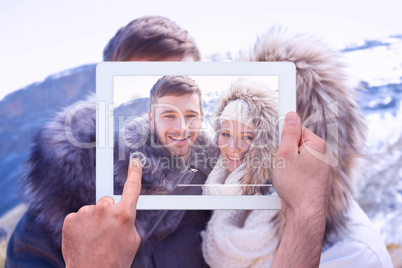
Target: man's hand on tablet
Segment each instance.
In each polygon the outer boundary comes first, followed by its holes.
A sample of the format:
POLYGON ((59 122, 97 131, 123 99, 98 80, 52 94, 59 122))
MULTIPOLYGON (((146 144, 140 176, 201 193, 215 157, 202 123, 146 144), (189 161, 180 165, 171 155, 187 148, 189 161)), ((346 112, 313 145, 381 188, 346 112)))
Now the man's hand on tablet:
POLYGON ((287 114, 282 134, 282 140, 276 156, 284 159, 285 167, 275 167, 273 180, 275 189, 281 200, 282 212, 286 219, 286 225, 284 234, 273 263, 273 267, 318 267, 321 254, 321 250, 325 229, 325 219, 329 193, 329 188, 330 166, 323 159, 327 159, 331 156, 327 149, 327 145, 325 141, 306 128, 302 128, 299 116, 294 111, 287 114), (314 156, 310 152, 312 150, 319 153, 314 156))
POLYGON ((72 213, 67 216, 64 221, 62 235, 62 253, 67 267, 130 267, 140 244, 140 237, 134 225, 136 214, 136 207, 141 187, 142 168, 139 159, 132 159, 129 165, 127 180, 124 187, 120 202, 116 205, 112 197, 104 197, 99 200, 96 205, 83 206, 77 213, 72 213))

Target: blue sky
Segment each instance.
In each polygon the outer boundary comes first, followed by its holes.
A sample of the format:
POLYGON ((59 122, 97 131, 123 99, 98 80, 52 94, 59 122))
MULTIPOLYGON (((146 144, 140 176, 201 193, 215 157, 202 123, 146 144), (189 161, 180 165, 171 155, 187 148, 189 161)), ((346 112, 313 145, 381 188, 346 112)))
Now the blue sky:
POLYGON ((373 39, 395 34, 402 34, 402 17, 399 12, 402 8, 402 1, 395 0, 375 1, 347 0, 329 1, 282 1, 278 0, 218 1, 214 0, 198 1, 122 1, 87 0, 55 1, 46 0, 30 1, 26 0, 14 1, 0 1, 0 52, 0 100, 8 93, 37 81, 41 81, 50 74, 81 65, 102 61, 102 51, 107 42, 119 28, 135 18, 146 15, 160 15, 167 16, 189 31, 196 41, 203 55, 229 51, 234 52, 251 47, 258 35, 268 31, 272 25, 287 26, 291 31, 311 33, 323 39, 336 48, 364 39, 373 39))

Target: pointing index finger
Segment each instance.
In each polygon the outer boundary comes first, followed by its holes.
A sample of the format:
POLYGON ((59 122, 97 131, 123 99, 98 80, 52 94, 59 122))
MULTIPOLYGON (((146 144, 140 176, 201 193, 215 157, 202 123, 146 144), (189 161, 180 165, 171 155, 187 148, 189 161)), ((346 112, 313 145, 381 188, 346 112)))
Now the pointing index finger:
POLYGON ((138 159, 134 158, 129 163, 127 178, 124 186, 123 191, 120 202, 122 206, 126 206, 129 212, 135 215, 136 211, 136 207, 138 200, 141 188, 142 168, 141 162, 138 159))

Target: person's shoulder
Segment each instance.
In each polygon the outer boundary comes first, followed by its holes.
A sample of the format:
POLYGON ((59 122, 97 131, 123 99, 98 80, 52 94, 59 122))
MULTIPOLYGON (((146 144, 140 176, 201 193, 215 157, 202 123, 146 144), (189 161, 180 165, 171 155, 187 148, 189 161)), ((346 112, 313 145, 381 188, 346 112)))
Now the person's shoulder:
POLYGON ((386 251, 379 251, 364 242, 349 238, 339 241, 330 247, 322 253, 320 263, 320 268, 341 267, 348 267, 383 268, 393 267, 389 256, 386 251))
POLYGON ((392 262, 384 244, 383 240, 373 224, 354 199, 351 203, 348 214, 349 220, 344 233, 338 236, 336 242, 322 253, 322 257, 321 261, 322 267, 354 267, 358 265, 363 265, 363 267, 392 267, 392 262))
POLYGON ((13 232, 9 240, 5 264, 5 267, 64 267, 64 262, 60 250, 53 243, 51 239, 51 235, 42 223, 37 220, 36 214, 32 209, 28 209, 18 223, 13 232))

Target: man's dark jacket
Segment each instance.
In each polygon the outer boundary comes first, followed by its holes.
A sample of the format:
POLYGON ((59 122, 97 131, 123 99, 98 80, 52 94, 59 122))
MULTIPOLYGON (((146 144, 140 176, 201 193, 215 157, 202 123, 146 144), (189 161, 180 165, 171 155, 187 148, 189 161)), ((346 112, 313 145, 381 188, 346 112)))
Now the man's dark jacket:
MULTIPOLYGON (((71 106, 60 113, 40 131, 34 141, 27 167, 27 171, 22 181, 26 192, 29 208, 18 224, 10 239, 7 250, 6 267, 65 267, 61 252, 61 232, 64 219, 67 214, 75 212, 84 205, 95 203, 95 148, 80 148, 71 143, 66 134, 66 128, 71 130, 71 134, 77 141, 89 144, 95 142, 96 117, 93 104, 75 113, 71 120, 65 120, 71 106)), ((137 118, 126 125, 124 137, 120 134, 115 150, 115 172, 115 193, 120 192, 125 182, 130 155, 134 153, 143 163, 142 193, 146 194, 154 190, 159 194, 201 194, 201 187, 183 187, 179 184, 203 184, 211 170, 208 157, 211 146, 207 137, 201 133, 191 152, 188 162, 184 164, 180 160, 170 156, 164 149, 151 146, 152 138, 148 123, 142 118, 137 118)), ((210 211, 175 211, 137 211, 136 227, 142 238, 141 244, 133 263, 133 267, 207 267, 202 257, 200 232, 204 229, 210 216, 210 211)), ((93 96, 88 101, 94 103, 93 96)))

